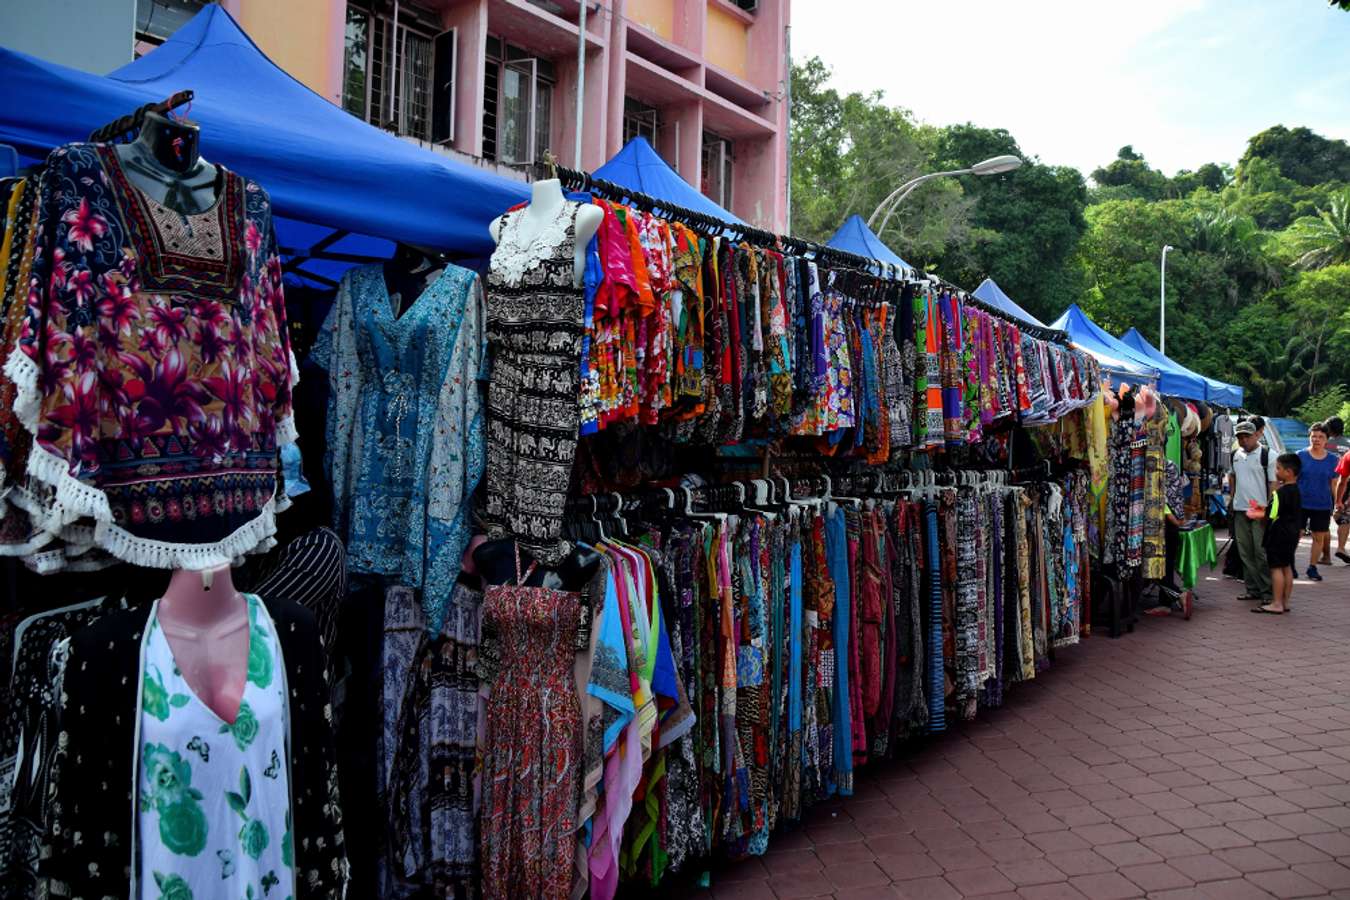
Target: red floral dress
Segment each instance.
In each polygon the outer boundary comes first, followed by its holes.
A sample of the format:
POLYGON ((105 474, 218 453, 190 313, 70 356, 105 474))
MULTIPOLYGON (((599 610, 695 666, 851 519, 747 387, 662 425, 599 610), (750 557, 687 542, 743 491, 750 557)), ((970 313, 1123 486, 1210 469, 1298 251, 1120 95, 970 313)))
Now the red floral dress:
POLYGON ((577 776, 582 767, 580 710, 574 677, 575 637, 582 621, 579 593, 524 585, 535 565, 521 575, 517 556, 517 583, 488 587, 483 600, 483 627, 501 647, 487 707, 481 829, 483 892, 485 898, 568 898, 571 892, 577 821, 577 776))

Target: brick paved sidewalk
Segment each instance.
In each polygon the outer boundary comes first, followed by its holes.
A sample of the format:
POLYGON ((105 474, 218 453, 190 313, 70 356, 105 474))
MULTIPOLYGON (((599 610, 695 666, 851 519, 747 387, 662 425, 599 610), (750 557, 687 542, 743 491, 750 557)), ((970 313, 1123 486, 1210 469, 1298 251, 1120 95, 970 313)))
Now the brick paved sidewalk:
MULTIPOLYGON (((1203 571, 1193 620, 1144 617, 1134 633, 1115 641, 1101 635, 1060 653, 1051 672, 1009 692, 1006 706, 925 743, 906 761, 860 770, 854 797, 816 807, 801 828, 773 836, 770 854, 715 870, 711 894, 716 900, 821 896, 937 900, 967 896, 1046 898, 1206 897, 1211 898, 1350 896, 1350 566, 1321 567, 1324 583, 1296 582, 1290 616, 1250 615, 1238 583, 1203 571)), ((1307 541, 1298 557, 1306 565, 1307 541)))

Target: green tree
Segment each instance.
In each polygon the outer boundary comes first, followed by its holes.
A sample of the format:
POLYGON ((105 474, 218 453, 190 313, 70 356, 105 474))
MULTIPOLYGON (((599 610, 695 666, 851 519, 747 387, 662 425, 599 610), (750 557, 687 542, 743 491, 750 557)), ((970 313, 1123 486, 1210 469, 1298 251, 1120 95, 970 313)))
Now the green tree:
POLYGON ((1168 179, 1159 171, 1150 167, 1144 158, 1128 145, 1121 148, 1116 159, 1106 166, 1098 168, 1091 173, 1092 180, 1100 187, 1106 189, 1117 189, 1109 195, 1114 199, 1139 198, 1149 200, 1162 199, 1167 191, 1168 179))
POLYGON ((1166 195, 1170 198, 1182 198, 1190 196, 1198 189, 1216 193, 1222 190, 1232 178, 1232 172, 1230 168, 1214 163, 1206 163, 1193 172, 1185 169, 1178 171, 1174 177, 1168 180, 1166 187, 1166 195))
POLYGON ((1026 157, 1011 134, 1002 129, 986 129, 968 123, 944 129, 931 165, 936 170, 964 168, 995 155, 1012 154, 1025 159, 1022 167, 1004 175, 992 177, 963 176, 959 180, 965 195, 975 202, 970 214, 972 243, 966 248, 952 247, 938 263, 937 271, 955 283, 971 286, 990 276, 1017 302, 1038 318, 1051 319, 1082 295, 1082 281, 1073 262, 1079 241, 1087 226, 1084 211, 1087 200, 1086 184, 1077 169, 1044 165, 1026 157))
POLYGON ((1337 383, 1322 389, 1294 409, 1295 416, 1301 421, 1308 423, 1323 421, 1332 416, 1341 415, 1342 411, 1350 402, 1350 393, 1345 384, 1337 383))
POLYGON ((1221 208, 1199 210, 1191 216, 1187 237, 1188 246, 1192 251, 1211 254, 1217 258, 1231 278, 1227 291, 1229 301, 1236 302, 1247 296, 1257 296, 1281 283, 1283 272, 1268 251, 1269 235, 1259 229, 1252 219, 1221 208))
POLYGON ((1313 365, 1313 351, 1297 336, 1290 336, 1278 349, 1277 353, 1260 359, 1256 364, 1244 359, 1238 363, 1238 370, 1244 375, 1249 395, 1245 400, 1248 406, 1270 415, 1287 415, 1290 410, 1309 395, 1306 383, 1316 381, 1327 369, 1327 364, 1313 365))
POLYGON ((1312 186, 1331 181, 1350 182, 1350 145, 1346 141, 1325 138, 1304 127, 1289 129, 1282 125, 1276 125, 1251 138, 1238 166, 1238 178, 1242 178, 1243 171, 1253 159, 1260 158, 1273 162, 1283 176, 1305 186, 1312 186))
POLYGON ((1350 284, 1350 263, 1300 273, 1284 295, 1294 319, 1296 334, 1312 353, 1306 389, 1309 396, 1327 384, 1328 377, 1334 380, 1347 371, 1346 359, 1350 351, 1350 284))
MULTIPOLYGON (((813 240, 826 241, 849 215, 856 213, 866 218, 897 185, 925 172, 939 137, 938 129, 916 123, 908 111, 886 105, 880 92, 842 94, 828 85, 831 70, 817 57, 792 66, 792 213, 794 234, 813 240)), ((968 213, 970 204, 955 181, 939 180, 917 189, 892 217, 882 240, 913 265, 925 266, 951 248, 969 245, 968 213)))
POLYGON ((1290 228, 1289 243, 1296 255, 1295 265, 1303 269, 1316 269, 1350 263, 1350 188, 1332 196, 1328 208, 1319 210, 1317 216, 1300 219, 1290 228))

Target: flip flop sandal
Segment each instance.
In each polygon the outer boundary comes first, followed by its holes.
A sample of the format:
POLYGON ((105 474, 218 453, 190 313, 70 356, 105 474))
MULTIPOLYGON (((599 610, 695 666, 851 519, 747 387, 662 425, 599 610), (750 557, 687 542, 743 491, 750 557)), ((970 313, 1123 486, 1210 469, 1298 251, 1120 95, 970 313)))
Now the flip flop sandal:
POLYGON ((1283 615, 1285 611, 1268 609, 1259 606, 1251 609, 1250 611, 1257 614, 1278 615, 1283 615))

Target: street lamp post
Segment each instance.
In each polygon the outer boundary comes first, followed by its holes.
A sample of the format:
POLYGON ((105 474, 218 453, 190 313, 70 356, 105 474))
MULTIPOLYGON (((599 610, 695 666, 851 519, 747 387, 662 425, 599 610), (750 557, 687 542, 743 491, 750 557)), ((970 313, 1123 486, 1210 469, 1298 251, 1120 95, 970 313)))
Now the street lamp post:
POLYGON ((1166 350, 1165 341, 1165 328, 1166 290, 1165 286, 1167 253, 1175 248, 1169 245, 1163 245, 1161 257, 1160 315, 1159 352, 1164 355, 1166 350))
POLYGON ((1021 158, 1013 155, 1001 155, 980 162, 968 168, 927 174, 919 176, 899 186, 879 204, 867 221, 869 229, 885 208, 886 212, 877 233, 882 233, 895 210, 917 186, 928 181, 944 177, 970 174, 984 176, 1005 173, 1019 168, 1022 164, 1021 158))

